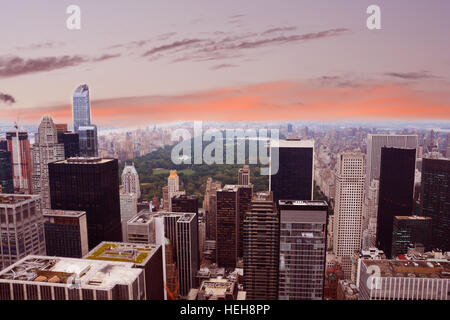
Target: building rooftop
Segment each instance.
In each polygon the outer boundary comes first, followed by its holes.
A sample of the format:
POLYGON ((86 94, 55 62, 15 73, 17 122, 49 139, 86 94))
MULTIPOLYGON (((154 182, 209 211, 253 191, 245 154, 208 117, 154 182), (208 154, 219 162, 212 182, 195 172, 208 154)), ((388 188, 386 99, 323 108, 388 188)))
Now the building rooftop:
POLYGON ((200 292, 204 292, 205 295, 210 296, 221 297, 226 295, 227 294, 233 294, 235 283, 235 282, 225 279, 217 278, 219 279, 214 279, 206 280, 202 281, 199 291, 200 292))
POLYGON ((110 162, 115 160, 116 159, 109 158, 89 157, 72 157, 74 158, 69 158, 67 159, 54 162, 56 164, 100 164, 110 162))
POLYGON ((142 210, 139 214, 135 216, 128 221, 129 224, 147 224, 151 223, 152 220, 156 213, 149 212, 148 210, 142 210))
POLYGON ((279 205, 292 205, 301 207, 306 206, 322 206, 327 207, 328 205, 326 201, 320 200, 279 200, 279 205))
POLYGON ((362 260, 362 263, 366 265, 366 267, 373 266, 379 266, 381 277, 396 277, 429 278, 441 278, 450 279, 450 262, 444 262, 416 260, 386 260, 362 260))
POLYGON ((276 148, 276 147, 281 148, 313 148, 314 146, 314 140, 310 140, 292 139, 283 140, 279 139, 281 140, 271 140, 271 147, 276 148))
POLYGON ((59 210, 43 209, 42 211, 44 216, 50 216, 59 217, 63 216, 64 217, 80 217, 86 214, 86 212, 84 211, 77 211, 63 210, 59 210))
POLYGON ((421 216, 411 215, 413 216, 395 216, 395 219, 400 220, 432 220, 432 218, 431 217, 421 216))
POLYGON ((80 280, 80 284, 82 288, 111 288, 118 284, 128 284, 134 281, 141 274, 142 270, 133 267, 132 263, 106 261, 91 260, 29 255, 0 272, 0 283, 2 280, 22 282, 50 282, 56 285, 66 286, 72 283, 71 279, 80 280))
POLYGON ((39 199, 39 195, 28 195, 10 194, 0 194, 0 205, 14 205, 30 200, 35 200, 39 199))
POLYGON ((130 243, 114 242, 102 242, 85 256, 84 259, 102 260, 111 261, 129 262, 138 265, 145 265, 150 259, 160 246, 161 245, 147 244, 130 243))

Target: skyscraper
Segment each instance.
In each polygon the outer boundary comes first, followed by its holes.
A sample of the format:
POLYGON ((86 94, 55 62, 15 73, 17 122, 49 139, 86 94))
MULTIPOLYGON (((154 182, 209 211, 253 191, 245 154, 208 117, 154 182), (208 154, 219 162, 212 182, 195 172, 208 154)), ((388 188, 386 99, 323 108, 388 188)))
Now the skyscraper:
POLYGON ((73 114, 74 128, 75 132, 79 134, 79 140, 80 156, 89 157, 94 157, 98 156, 97 127, 91 123, 90 96, 88 85, 83 84, 76 89, 73 96, 73 114))
POLYGON ((280 220, 280 251, 279 274, 279 289, 278 298, 281 300, 322 300, 323 296, 326 258, 326 245, 327 229, 326 231, 328 204, 324 201, 297 201, 279 200, 280 220))
POLYGON ((6 133, 6 137, 8 141, 8 151, 11 151, 13 170, 13 177, 14 189, 22 193, 29 194, 33 194, 32 185, 32 167, 30 147, 28 136, 27 132, 19 132, 18 126, 15 124, 15 131, 6 133))
POLYGON ((41 196, 41 204, 42 208, 49 209, 50 207, 50 195, 48 175, 48 163, 55 161, 62 160, 65 158, 64 151, 64 145, 59 143, 58 144, 57 130, 55 125, 53 122, 51 117, 45 116, 42 120, 38 129, 38 133, 35 137, 36 141, 32 148, 33 170, 32 169, 33 185, 33 191, 36 195, 38 192, 41 196))
POLYGON ((77 133, 80 126, 89 126, 91 123, 91 117, 90 102, 89 89, 87 85, 83 84, 78 87, 75 91, 73 97, 73 112, 74 129, 77 133))
POLYGON ((426 252, 431 250, 432 222, 432 218, 421 216, 395 216, 393 223, 392 246, 391 254, 394 259, 401 254, 406 254, 410 245, 415 246, 419 244, 423 245, 426 252))
POLYGON ((87 230, 86 213, 83 211, 73 211, 57 210, 43 209, 45 238, 46 240, 46 255, 51 256, 66 257, 81 258, 88 253, 88 237, 87 230))
POLYGON ((197 196, 193 195, 175 195, 172 199, 172 211, 175 212, 179 212, 194 213, 198 214, 199 209, 198 204, 199 201, 197 196))
POLYGON ((89 248, 91 249, 103 241, 122 241, 120 213, 118 160, 116 159, 86 158, 72 158, 55 162, 49 164, 49 172, 51 203, 51 208, 61 210, 86 211, 88 232, 89 248))
POLYGON ((134 164, 129 165, 125 164, 125 166, 122 172, 122 184, 124 188, 124 193, 128 194, 132 193, 136 194, 138 199, 141 197, 141 192, 140 187, 139 176, 135 168, 134 164))
POLYGON ((249 185, 250 183, 250 169, 248 165, 244 165, 244 167, 239 169, 238 172, 238 185, 249 185))
POLYGON ((382 147, 381 151, 379 200, 377 222, 377 247, 385 252, 387 257, 391 258, 393 224, 394 216, 408 216, 412 215, 413 205, 413 197, 415 173, 415 167, 416 149, 403 149, 382 147))
POLYGON ((78 133, 70 132, 67 132, 63 133, 61 138, 58 142, 63 144, 64 146, 64 150, 65 158, 78 157, 80 154, 80 148, 79 135, 78 133))
POLYGON ((39 195, 10 195, 0 194, 0 219, 1 223, 0 234, 1 245, 0 250, 1 269, 5 268, 10 265, 30 254, 45 254, 44 220, 40 208, 40 199, 39 195))
POLYGON ((247 293, 247 299, 252 300, 274 300, 278 299, 279 265, 279 215, 270 192, 254 194, 251 204, 251 210, 246 213, 243 226, 243 244, 244 266, 244 289, 247 293))
POLYGON ((2 150, 0 150, 0 179, 1 193, 6 193, 10 194, 14 193, 14 185, 13 180, 12 165, 11 152, 2 150))
POLYGON ((450 251, 450 169, 450 159, 423 159, 422 168, 421 199, 421 214, 432 218, 432 244, 433 248, 437 248, 446 251, 450 251))
POLYGON ((313 185, 314 169, 313 165, 314 153, 314 141, 308 140, 291 139, 287 140, 272 141, 270 149, 271 157, 270 164, 270 168, 272 175, 269 175, 269 182, 270 190, 273 192, 274 200, 277 204, 279 199, 312 200, 313 196, 313 185), (276 155, 278 152, 278 158, 276 155))
POLYGON ((336 187, 335 204, 333 234, 333 250, 337 257, 342 259, 341 265, 345 276, 348 280, 351 275, 351 268, 352 264, 350 258, 353 253, 361 249, 362 227, 362 213, 364 194, 365 166, 365 155, 361 153, 341 153, 338 158, 336 178, 336 187))
POLYGON ((381 149, 383 147, 389 147, 411 149, 417 149, 418 145, 418 135, 401 135, 379 134, 369 134, 367 140, 367 164, 366 177, 365 188, 367 191, 373 179, 380 179, 381 149))
POLYGON ((170 174, 168 178, 167 190, 166 192, 163 188, 164 207, 165 210, 172 211, 172 198, 177 195, 181 195, 185 194, 185 191, 180 191, 179 186, 179 177, 176 170, 170 170, 170 174), (165 195, 166 198, 164 198, 165 195))
POLYGON ((220 267, 233 268, 236 266, 237 259, 243 257, 243 242, 242 231, 245 212, 248 212, 251 208, 251 202, 253 189, 252 185, 244 185, 240 186, 234 185, 225 185, 222 189, 217 191, 216 229, 216 260, 220 267))

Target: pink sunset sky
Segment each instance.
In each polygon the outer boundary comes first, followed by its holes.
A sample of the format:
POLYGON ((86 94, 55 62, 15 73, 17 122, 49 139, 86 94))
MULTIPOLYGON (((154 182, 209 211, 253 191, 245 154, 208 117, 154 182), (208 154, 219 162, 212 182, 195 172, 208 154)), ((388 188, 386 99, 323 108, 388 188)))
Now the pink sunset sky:
POLYGON ((38 123, 41 117, 48 114, 58 122, 71 122, 71 95, 79 84, 86 83, 90 86, 93 122, 99 125, 121 126, 183 120, 244 121, 324 120, 450 120, 450 2, 445 0, 427 1, 336 1, 332 0, 306 1, 275 1, 249 0, 238 2, 209 0, 159 1, 85 1, 10 1, 2 0, 0 25, 0 123, 11 123, 17 120, 24 124, 38 123), (66 28, 66 8, 73 3, 81 7, 82 29, 74 32, 66 28), (369 30, 366 26, 366 8, 374 3, 381 7, 382 30, 369 30))

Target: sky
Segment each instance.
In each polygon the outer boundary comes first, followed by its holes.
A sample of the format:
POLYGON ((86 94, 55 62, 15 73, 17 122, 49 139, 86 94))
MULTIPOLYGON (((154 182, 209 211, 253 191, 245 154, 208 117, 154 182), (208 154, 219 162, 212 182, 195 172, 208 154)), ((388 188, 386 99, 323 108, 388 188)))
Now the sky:
POLYGON ((450 1, 318 0, 247 0, 238 2, 217 0, 131 0, 70 0, 12 1, 0 0, 0 123, 37 124, 44 115, 51 115, 56 122, 71 122, 71 96, 78 85, 85 83, 90 87, 92 121, 101 126, 121 127, 159 122, 200 120, 217 121, 277 121, 406 120, 450 120, 450 1), (381 7, 381 30, 368 30, 366 7, 375 3, 381 7), (68 30, 66 8, 73 3, 81 8, 81 30, 68 30))

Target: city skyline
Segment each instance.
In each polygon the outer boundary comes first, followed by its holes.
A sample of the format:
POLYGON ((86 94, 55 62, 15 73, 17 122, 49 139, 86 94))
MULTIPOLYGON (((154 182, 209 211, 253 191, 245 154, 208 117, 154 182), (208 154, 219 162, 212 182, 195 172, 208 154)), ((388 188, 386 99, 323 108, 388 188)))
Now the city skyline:
POLYGON ((183 120, 226 121, 276 121, 299 120, 334 121, 345 120, 450 120, 450 95, 446 89, 450 73, 449 46, 445 39, 450 24, 444 13, 450 4, 440 0, 428 5, 419 1, 379 2, 382 14, 382 30, 368 30, 366 25, 368 1, 353 1, 343 4, 333 2, 291 1, 285 8, 272 1, 248 1, 238 9, 224 1, 171 3, 161 2, 126 4, 116 1, 90 3, 82 0, 77 3, 82 11, 82 29, 70 32, 65 26, 67 2, 30 4, 8 2, 5 7, 12 13, 1 21, 15 32, 7 35, 0 47, 0 93, 0 119, 27 124, 35 122, 48 113, 58 122, 71 122, 71 95, 77 86, 86 82, 92 90, 92 120, 100 126, 122 126, 183 120), (45 18, 47 23, 35 27, 36 18, 45 18))

